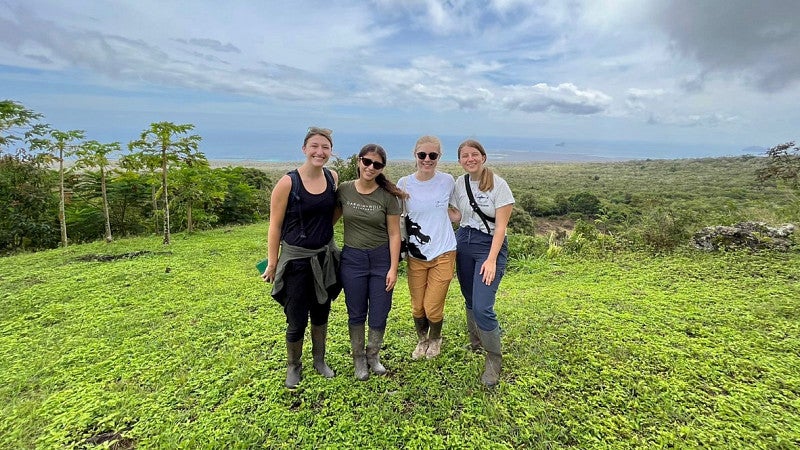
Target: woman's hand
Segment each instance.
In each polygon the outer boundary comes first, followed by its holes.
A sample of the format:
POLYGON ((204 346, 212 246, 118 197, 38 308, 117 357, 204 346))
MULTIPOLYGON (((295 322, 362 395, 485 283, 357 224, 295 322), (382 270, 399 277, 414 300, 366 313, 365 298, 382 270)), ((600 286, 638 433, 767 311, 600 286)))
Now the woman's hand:
POLYGON ((495 278, 496 274, 496 260, 490 258, 485 261, 481 266, 480 273, 482 276, 482 280, 487 286, 492 284, 495 278))
POLYGON ((395 269, 391 269, 387 272, 386 279, 386 290, 387 292, 391 291, 394 287, 396 283, 397 279, 397 270, 395 269))
POLYGON ((276 266, 272 265, 268 265, 264 272, 261 276, 264 281, 269 283, 273 282, 275 278, 276 266))

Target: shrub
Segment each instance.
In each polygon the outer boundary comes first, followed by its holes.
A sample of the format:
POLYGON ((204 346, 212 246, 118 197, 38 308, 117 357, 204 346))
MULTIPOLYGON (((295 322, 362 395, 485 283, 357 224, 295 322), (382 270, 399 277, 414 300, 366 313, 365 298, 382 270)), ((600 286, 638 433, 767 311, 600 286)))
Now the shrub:
POLYGON ((688 219, 680 214, 667 208, 655 208, 643 212, 638 223, 625 236, 637 247, 642 247, 655 252, 663 252, 673 250, 679 246, 687 243, 691 233, 687 225, 688 219))
POLYGON ((509 233, 531 235, 535 234, 536 226, 534 219, 525 211, 515 205, 513 208, 508 227, 509 229, 509 233))
POLYGON ((509 260, 521 260, 534 257, 538 257, 546 254, 548 246, 547 240, 544 238, 532 235, 514 234, 508 234, 509 252, 509 260))
POLYGON ((599 213, 601 204, 599 199, 595 195, 588 192, 580 192, 580 193, 573 195, 568 198, 568 204, 569 212, 579 213, 586 215, 595 215, 599 213))
POLYGON ((23 248, 41 249, 54 247, 58 244, 59 236, 57 217, 58 200, 54 173, 41 166, 33 159, 22 156, 4 154, 0 156, 0 252, 11 252, 23 248))

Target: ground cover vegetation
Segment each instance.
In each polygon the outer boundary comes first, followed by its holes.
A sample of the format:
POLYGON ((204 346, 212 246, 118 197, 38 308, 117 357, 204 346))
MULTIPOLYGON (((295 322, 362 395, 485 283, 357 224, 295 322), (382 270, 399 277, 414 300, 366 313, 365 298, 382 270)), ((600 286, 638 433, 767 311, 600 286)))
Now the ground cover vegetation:
POLYGON ((515 251, 511 268, 501 286, 497 306, 503 333, 505 364, 500 387, 487 391, 479 381, 484 357, 468 351, 462 299, 454 281, 446 302, 443 355, 431 361, 411 361, 415 340, 404 276, 397 285, 382 358, 390 374, 359 383, 353 376, 343 299, 333 302, 327 360, 338 376, 326 380, 310 368, 310 347, 306 347, 304 378, 296 391, 283 388, 285 372, 284 317, 252 265, 265 251, 266 223, 193 233, 178 232, 167 247, 159 235, 104 241, 0 258, 0 448, 447 448, 617 448, 646 447, 797 448, 800 439, 800 252, 702 252, 684 248, 664 255, 632 251, 528 257, 515 251))
MULTIPOLYGON (((362 383, 353 380, 343 300, 333 302, 328 362, 339 374, 329 381, 314 374, 306 357, 305 378, 295 392, 284 390, 285 355, 283 315, 252 267, 265 253, 270 187, 295 164, 213 167, 196 148, 190 125, 155 123, 127 145, 85 141, 79 129, 57 134, 39 122, 42 116, 11 100, 0 102, 0 252, 10 255, 0 259, 0 448, 340 448, 550 448, 653 447, 794 448, 800 444, 800 284, 800 255, 796 245, 783 252, 699 252, 690 246, 690 236, 703 227, 749 221, 782 224, 800 219, 800 156, 793 142, 776 146, 763 157, 578 163, 488 164, 509 181, 517 201, 511 221, 510 266, 498 298, 506 364, 499 389, 481 388, 482 356, 467 352, 462 302, 455 280, 447 297, 444 355, 432 361, 413 362, 409 355, 415 343, 404 276, 399 281, 382 356, 391 373, 362 383), (74 158, 62 168, 65 153, 74 158)), ((331 161, 344 180, 355 177, 354 156, 331 161)), ((389 161, 386 173, 393 180, 413 171, 412 163, 389 161)), ((441 169, 455 175, 463 173, 456 163, 441 163, 441 169)))

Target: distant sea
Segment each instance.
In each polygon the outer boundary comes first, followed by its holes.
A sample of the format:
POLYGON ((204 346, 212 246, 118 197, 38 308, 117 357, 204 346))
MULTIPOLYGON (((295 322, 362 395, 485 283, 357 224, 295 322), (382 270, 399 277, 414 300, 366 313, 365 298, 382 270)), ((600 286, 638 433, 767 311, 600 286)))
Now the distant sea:
MULTIPOLYGON (((487 150, 489 161, 497 163, 532 162, 593 162, 650 159, 673 159, 736 156, 748 154, 763 155, 765 148, 752 146, 708 145, 645 142, 639 141, 596 141, 561 139, 499 137, 493 136, 471 137, 479 140, 487 150)), ((237 133, 233 139, 228 132, 224 137, 204 132, 201 149, 209 160, 275 162, 301 161, 303 157, 301 150, 304 134, 266 133, 237 133)), ((370 143, 380 144, 387 152, 389 160, 411 160, 413 147, 419 135, 359 134, 334 132, 334 155, 345 158, 358 152, 363 145, 370 143)), ((443 161, 456 161, 456 148, 465 137, 440 135, 444 149, 443 161)))

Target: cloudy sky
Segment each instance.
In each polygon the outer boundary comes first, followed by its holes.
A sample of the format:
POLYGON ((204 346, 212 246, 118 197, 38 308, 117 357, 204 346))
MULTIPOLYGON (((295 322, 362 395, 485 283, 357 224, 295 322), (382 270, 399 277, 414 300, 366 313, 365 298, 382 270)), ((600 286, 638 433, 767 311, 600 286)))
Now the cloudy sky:
POLYGON ((336 134, 361 133, 381 138, 391 134, 435 134, 482 138, 490 136, 563 140, 652 142, 671 145, 730 149, 729 155, 749 146, 767 147, 798 138, 800 115, 800 0, 552 0, 324 0, 320 1, 218 0, 171 1, 167 0, 0 0, 0 97, 15 100, 45 116, 45 121, 60 129, 84 129, 90 139, 130 141, 152 122, 193 123, 207 146, 264 146, 263 133, 290 133, 301 138, 308 124, 333 128, 336 134))

